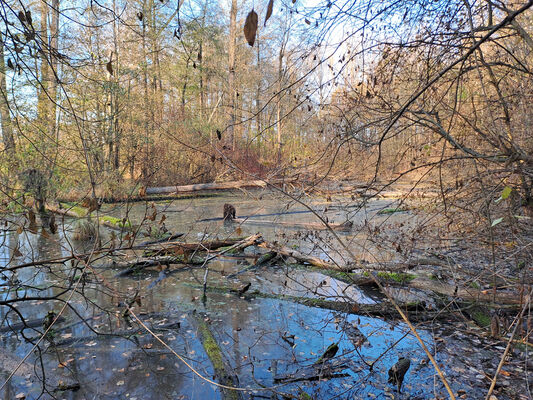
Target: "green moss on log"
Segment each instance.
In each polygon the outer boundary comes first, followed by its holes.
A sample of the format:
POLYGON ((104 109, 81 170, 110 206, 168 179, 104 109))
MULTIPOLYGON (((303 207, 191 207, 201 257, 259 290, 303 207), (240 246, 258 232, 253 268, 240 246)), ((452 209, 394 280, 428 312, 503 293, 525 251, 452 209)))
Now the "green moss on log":
POLYGON ((409 211, 409 208, 407 207, 398 207, 394 208, 386 208, 378 211, 377 215, 387 215, 401 212, 405 212, 409 211))
POLYGON ((407 283, 411 281, 416 278, 416 276, 408 273, 388 272, 382 271, 377 272, 377 276, 383 279, 391 280, 400 283, 407 283))
POLYGON ((124 221, 123 219, 110 216, 106 215, 99 217, 99 221, 102 223, 106 223, 114 225, 121 228, 126 228, 130 229, 132 226, 130 221, 128 220, 124 221))

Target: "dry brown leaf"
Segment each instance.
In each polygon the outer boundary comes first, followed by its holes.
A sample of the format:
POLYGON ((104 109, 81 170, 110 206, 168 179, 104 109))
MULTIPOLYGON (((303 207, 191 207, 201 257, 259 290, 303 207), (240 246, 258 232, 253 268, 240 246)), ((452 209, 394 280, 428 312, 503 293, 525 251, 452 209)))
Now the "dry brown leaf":
POLYGON ((244 28, 244 34, 247 41, 249 45, 253 47, 255 41, 258 24, 258 16, 256 12, 252 9, 252 11, 247 15, 244 28))
POLYGON ((112 62, 111 60, 106 64, 106 68, 110 75, 113 75, 113 71, 112 62))
POLYGON ((267 10, 264 23, 264 25, 265 27, 268 20, 271 16, 273 11, 273 8, 274 0, 270 0, 267 7, 267 10))

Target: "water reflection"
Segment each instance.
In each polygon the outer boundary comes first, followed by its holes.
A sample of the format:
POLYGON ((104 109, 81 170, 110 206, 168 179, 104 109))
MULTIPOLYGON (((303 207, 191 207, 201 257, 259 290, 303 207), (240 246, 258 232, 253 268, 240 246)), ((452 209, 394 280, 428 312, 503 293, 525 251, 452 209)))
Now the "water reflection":
MULTIPOLYGON (((400 354, 408 354, 415 363, 424 357, 419 344, 409 336, 403 324, 392 325, 379 319, 339 313, 275 299, 253 298, 245 299, 230 293, 210 292, 205 303, 201 303, 203 270, 186 269, 167 275, 158 271, 125 278, 114 278, 118 271, 111 268, 90 270, 82 293, 74 294, 65 313, 65 322, 57 326, 53 339, 57 346, 46 340, 41 348, 51 390, 61 381, 81 383, 80 390, 57 393, 57 397, 66 399, 167 398, 214 399, 222 397, 219 389, 201 379, 130 319, 131 330, 124 320, 125 303, 131 302, 130 306, 147 320, 165 342, 204 376, 211 379, 215 373, 210 359, 199 340, 190 316, 202 316, 243 387, 257 388, 275 386, 273 364, 280 375, 314 363, 331 343, 339 343, 339 355, 351 360, 343 372, 348 376, 329 380, 286 384, 275 390, 296 395, 303 390, 323 398, 375 395, 384 396, 386 372, 400 354), (368 339, 368 343, 357 350, 343 329, 346 323, 355 325, 368 339), (93 330, 101 332, 119 332, 122 337, 96 336, 78 317, 87 319, 93 330), (157 330, 158 321, 179 322, 179 327, 157 330), (367 366, 379 357, 380 361, 370 373, 367 366)), ((287 211, 287 205, 274 196, 267 195, 259 202, 255 199, 229 195, 221 197, 156 203, 157 217, 152 221, 145 221, 140 231, 159 223, 164 213, 166 228, 172 232, 185 232, 184 240, 193 241, 217 237, 250 235, 260 230, 265 239, 298 246, 301 251, 321 256, 329 255, 343 263, 348 257, 325 232, 311 232, 275 224, 263 226, 223 224, 219 221, 199 221, 221 214, 223 203, 235 203, 238 215, 270 214, 287 211)), ((247 272, 230 281, 226 277, 243 269, 251 259, 229 256, 210 264, 209 285, 228 286, 251 282, 253 289, 273 295, 284 294, 302 297, 317 297, 372 303, 372 298, 354 287, 316 271, 271 267, 247 272)), ((69 228, 55 235, 2 230, 0 256, 4 267, 40 259, 49 259, 90 252, 95 242, 74 242, 71 237, 71 220, 65 219, 59 225, 69 228)), ((78 281, 80 271, 73 273, 69 265, 60 263, 36 268, 22 268, 16 277, 29 287, 25 294, 36 296, 56 296, 68 282, 78 281)), ((351 208, 334 208, 324 212, 324 204, 310 202, 331 221, 342 222, 348 217, 357 225, 388 203, 378 202, 356 212, 351 208)), ((0 395, 9 399, 22 392, 29 398, 38 398, 42 387, 36 376, 26 377, 16 376, 0 395)), ((136 202, 130 208, 107 205, 100 211, 139 224, 152 206, 136 202)), ((17 308, 28 319, 40 319, 51 309, 58 312, 61 302, 23 301, 17 308)), ((20 360, 32 346, 20 336, 2 333, 1 346, 20 360)), ((298 205, 289 209, 299 213, 269 216, 273 222, 316 222, 316 218, 298 205)), ((375 251, 362 230, 343 235, 359 255, 375 251)), ((427 368, 417 374, 417 382, 433 383, 431 371, 427 368)), ((422 332, 424 340, 431 346, 431 336, 422 332)), ((28 361, 40 365, 33 353, 28 361)), ((4 305, 0 313, 4 318, 8 310, 4 305)), ((409 394, 416 395, 418 390, 406 388, 409 394)), ((258 394, 269 397, 271 393, 260 390, 258 394)), ((6 276, 2 276, 2 286, 7 284, 6 276)), ((390 259, 390 255, 382 254, 384 259, 390 259)))

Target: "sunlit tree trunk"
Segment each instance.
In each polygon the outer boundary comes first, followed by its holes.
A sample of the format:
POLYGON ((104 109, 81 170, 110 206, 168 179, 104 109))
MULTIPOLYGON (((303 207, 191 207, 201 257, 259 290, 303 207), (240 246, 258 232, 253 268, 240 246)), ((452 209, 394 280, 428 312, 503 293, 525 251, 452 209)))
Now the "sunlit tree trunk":
POLYGON ((37 110, 39 123, 44 127, 48 127, 48 104, 50 68, 48 56, 49 52, 48 33, 48 5, 46 1, 41 0, 40 8, 41 16, 40 36, 42 40, 40 44, 41 49, 40 54, 40 80, 37 110))
POLYGON ((151 117, 151 106, 149 97, 148 76, 148 61, 146 37, 146 25, 145 21, 146 17, 147 8, 146 1, 143 4, 144 19, 141 21, 142 25, 142 45, 143 67, 143 78, 144 100, 144 108, 145 106, 144 115, 144 158, 142 168, 142 178, 145 184, 148 182, 149 172, 149 129, 151 117))
POLYGON ((50 137, 55 137, 57 128, 56 116, 57 110, 58 77, 59 73, 58 68, 58 57, 57 57, 59 37, 59 0, 52 0, 51 13, 50 36, 50 47, 49 51, 50 65, 49 77, 48 79, 50 100, 48 110, 48 128, 50 137))
POLYGON ((228 131, 229 135, 229 139, 233 150, 235 149, 235 129, 236 117, 235 113, 236 109, 235 70, 236 60, 236 28, 237 6, 237 0, 232 0, 230 14, 230 27, 229 40, 228 55, 229 59, 228 63, 229 67, 228 88, 230 105, 230 114, 228 131))
POLYGON ((15 146, 13 130, 7 93, 7 83, 6 68, 4 54, 4 37, 1 31, 0 33, 0 112, 2 136, 5 151, 10 161, 14 161, 15 146))
POLYGON ((284 46, 284 42, 279 50, 278 59, 278 81, 277 106, 277 142, 278 164, 281 160, 282 148, 282 107, 281 100, 283 85, 283 68, 284 46))

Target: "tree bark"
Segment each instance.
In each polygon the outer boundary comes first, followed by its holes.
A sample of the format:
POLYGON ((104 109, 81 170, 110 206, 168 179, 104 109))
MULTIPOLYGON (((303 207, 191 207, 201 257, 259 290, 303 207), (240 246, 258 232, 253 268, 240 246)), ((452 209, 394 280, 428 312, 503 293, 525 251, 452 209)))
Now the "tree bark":
POLYGON ((2 137, 6 153, 10 161, 13 161, 15 152, 15 146, 11 116, 7 92, 7 80, 4 50, 4 36, 2 32, 0 32, 0 113, 2 133, 2 137))
POLYGON ((237 0, 232 0, 230 14, 230 29, 228 53, 229 60, 228 63, 229 68, 228 85, 230 104, 230 114, 228 130, 229 136, 229 140, 233 151, 235 148, 235 134, 236 112, 235 77, 236 55, 236 27, 237 5, 237 0))

